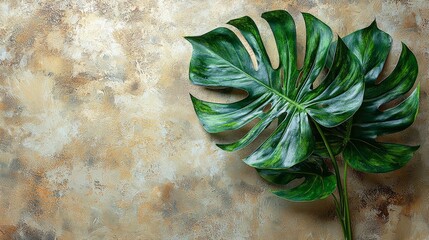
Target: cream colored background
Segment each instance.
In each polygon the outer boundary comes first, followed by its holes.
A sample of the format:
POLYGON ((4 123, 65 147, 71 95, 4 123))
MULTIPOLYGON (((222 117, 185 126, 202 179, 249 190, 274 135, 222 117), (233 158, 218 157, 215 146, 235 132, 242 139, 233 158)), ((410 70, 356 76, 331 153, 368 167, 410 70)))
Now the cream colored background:
POLYGON ((421 149, 406 167, 393 173, 380 175, 351 173, 350 188, 351 205, 356 239, 429 239, 429 198, 428 125, 429 6, 427 1, 329 1, 319 0, 297 1, 200 1, 192 0, 102 1, 42 1, 1 1, 0 9, 0 238, 39 239, 341 239, 341 228, 335 216, 332 200, 304 204, 286 202, 270 194, 268 185, 259 179, 253 170, 239 160, 251 150, 229 153, 216 149, 215 142, 231 139, 224 135, 210 136, 203 131, 193 111, 188 92, 207 99, 234 99, 227 93, 218 94, 189 85, 187 73, 192 49, 182 36, 202 34, 232 19, 246 15, 253 17, 260 27, 271 53, 275 57, 275 45, 266 23, 259 17, 265 10, 284 9, 290 11, 297 21, 301 55, 305 31, 299 11, 310 12, 328 24, 341 36, 368 25, 376 18, 380 28, 392 35, 394 42, 387 74, 397 60, 402 40, 416 53, 419 64, 419 80, 422 84, 420 113, 416 122, 409 130, 392 138, 410 144, 421 144, 421 149))

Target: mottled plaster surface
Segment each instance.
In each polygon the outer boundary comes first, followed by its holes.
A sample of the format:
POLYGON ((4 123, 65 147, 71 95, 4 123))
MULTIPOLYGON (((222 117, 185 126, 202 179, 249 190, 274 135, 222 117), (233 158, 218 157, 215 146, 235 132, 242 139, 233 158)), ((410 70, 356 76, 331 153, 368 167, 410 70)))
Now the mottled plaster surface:
POLYGON ((268 44, 269 51, 276 59, 274 41, 266 23, 258 17, 266 10, 288 9, 296 18, 301 52, 305 37, 303 21, 298 11, 310 12, 327 23, 341 36, 368 25, 376 18, 379 26, 393 36, 395 40, 387 72, 391 70, 399 55, 402 40, 414 51, 419 62, 419 80, 422 84, 421 111, 415 124, 408 130, 391 138, 413 144, 421 144, 421 148, 412 161, 403 169, 389 174, 377 175, 350 173, 350 194, 356 239, 429 239, 429 162, 428 137, 429 43, 429 6, 426 0, 416 1, 327 1, 323 0, 293 1, 236 1, 156 0, 134 1, 1 1, 0 9, 0 239, 291 239, 341 239, 341 231, 331 200, 314 203, 292 203, 281 200, 270 194, 268 185, 259 179, 253 170, 240 161, 252 148, 234 153, 225 153, 215 147, 215 142, 231 140, 227 135, 210 136, 203 131, 193 111, 188 92, 212 100, 219 99, 234 100, 228 92, 218 93, 191 86, 188 80, 188 67, 192 47, 181 37, 202 34, 234 18, 246 15, 253 16, 268 44))

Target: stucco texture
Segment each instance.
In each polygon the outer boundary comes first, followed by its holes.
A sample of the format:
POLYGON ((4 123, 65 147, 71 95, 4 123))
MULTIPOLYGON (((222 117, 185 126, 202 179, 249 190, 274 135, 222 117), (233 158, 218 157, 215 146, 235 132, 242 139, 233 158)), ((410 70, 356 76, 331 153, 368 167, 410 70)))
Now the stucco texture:
POLYGON ((340 36, 367 26, 376 18, 379 27, 391 35, 394 41, 386 72, 390 73, 401 51, 401 41, 406 43, 415 54, 419 63, 419 78, 421 85, 421 109, 415 124, 406 131, 394 135, 389 139, 422 146, 413 159, 402 170, 380 175, 349 172, 349 191, 355 239, 429 239, 429 154, 428 137, 429 43, 429 4, 425 1, 336 1, 314 0, 303 1, 161 0, 129 1, 14 1, 0 2, 0 239, 342 239, 342 233, 331 199, 312 203, 291 203, 273 196, 267 183, 258 178, 256 172, 241 161, 257 144, 238 152, 228 153, 217 148, 215 143, 237 138, 228 134, 208 135, 200 126, 189 97, 189 93, 208 100, 233 101, 239 94, 211 91, 190 85, 188 71, 192 47, 182 36, 202 34, 225 24, 228 20, 246 15, 253 17, 260 27, 270 53, 277 62, 275 44, 267 24, 259 17, 263 12, 276 9, 287 9, 294 17, 298 26, 299 53, 302 60, 305 32, 301 11, 311 13, 325 22, 340 36))

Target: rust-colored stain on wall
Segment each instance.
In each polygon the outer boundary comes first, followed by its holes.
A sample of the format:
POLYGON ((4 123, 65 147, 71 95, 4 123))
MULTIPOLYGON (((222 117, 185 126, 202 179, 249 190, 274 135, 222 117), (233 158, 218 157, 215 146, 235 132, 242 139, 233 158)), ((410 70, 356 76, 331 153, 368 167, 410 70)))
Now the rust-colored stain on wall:
POLYGON ((403 40, 415 53, 419 63, 419 78, 422 86, 421 109, 417 121, 410 129, 390 138, 410 144, 421 144, 420 150, 406 167, 393 173, 379 175, 351 172, 350 195, 356 239, 429 239, 429 162, 428 137, 429 43, 429 5, 425 0, 417 1, 336 1, 314 0, 290 1, 203 1, 199 0, 87 1, 1 1, 0 9, 0 239, 340 239, 342 234, 331 200, 313 203, 290 203, 277 198, 269 192, 270 186, 258 178, 254 170, 246 166, 241 160, 251 149, 228 154, 215 147, 215 141, 228 141, 224 135, 208 135, 202 129, 194 113, 188 92, 209 99, 234 99, 226 93, 218 93, 191 86, 188 80, 188 67, 192 49, 182 36, 202 34, 235 18, 247 15, 253 17, 260 27, 270 53, 275 58, 275 44, 267 24, 259 17, 265 10, 284 9, 290 11, 297 21, 300 55, 304 49, 305 29, 299 11, 311 13, 330 25, 340 37, 367 26, 376 18, 379 27, 392 35, 394 42, 386 73, 391 71, 398 58, 403 40))

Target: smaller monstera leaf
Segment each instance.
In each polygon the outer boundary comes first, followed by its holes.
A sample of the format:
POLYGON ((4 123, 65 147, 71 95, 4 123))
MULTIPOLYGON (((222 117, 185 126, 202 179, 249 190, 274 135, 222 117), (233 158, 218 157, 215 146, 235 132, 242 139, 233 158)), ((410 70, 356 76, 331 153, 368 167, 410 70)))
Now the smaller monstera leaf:
POLYGON ((376 141, 377 137, 401 131, 410 126, 414 121, 418 112, 419 102, 419 86, 404 100, 398 104, 385 110, 380 109, 388 103, 397 102, 403 99, 405 94, 410 91, 416 80, 418 72, 418 64, 414 55, 406 45, 402 43, 402 51, 397 64, 392 73, 381 82, 377 82, 391 48, 392 39, 388 34, 378 28, 375 21, 368 27, 357 31, 345 37, 344 42, 357 57, 361 63, 365 80, 365 91, 363 103, 352 119, 342 125, 337 131, 343 131, 345 138, 341 141, 344 146, 343 155, 345 160, 355 169, 363 172, 376 173, 388 172, 401 168, 411 159, 418 146, 406 146, 401 144, 380 142, 376 141))
POLYGON ((260 176, 267 181, 279 185, 285 185, 294 180, 304 178, 304 181, 297 186, 286 190, 277 190, 272 192, 279 197, 292 201, 301 202, 313 201, 326 198, 336 190, 336 178, 334 174, 328 171, 328 169, 322 158, 313 155, 307 160, 288 169, 280 169, 276 170, 272 169, 257 169, 260 176))
POLYGON ((257 62, 257 68, 253 66, 251 57, 237 36, 228 28, 218 28, 201 36, 185 38, 194 46, 189 73, 192 84, 209 87, 227 87, 245 90, 249 94, 246 98, 238 102, 223 104, 203 101, 191 96, 194 107, 199 119, 206 131, 213 133, 239 129, 255 119, 259 120, 253 128, 243 137, 234 143, 217 145, 223 149, 230 151, 241 149, 253 141, 274 119, 279 119, 279 124, 267 140, 248 157, 243 160, 252 167, 270 169, 287 168, 306 160, 313 151, 315 143, 310 123, 314 121, 325 127, 335 127, 350 118, 360 106, 363 95, 363 86, 362 73, 358 61, 339 38, 331 69, 320 85, 314 89, 313 83, 324 67, 332 38, 332 31, 328 26, 310 14, 303 13, 306 29, 306 50, 303 67, 298 69, 297 62, 295 22, 287 11, 274 11, 265 13, 261 16, 269 23, 277 45, 280 63, 278 68, 273 68, 256 25, 250 17, 244 17, 230 21, 229 24, 239 30, 253 51, 257 62), (269 107, 269 111, 263 111, 269 107))

